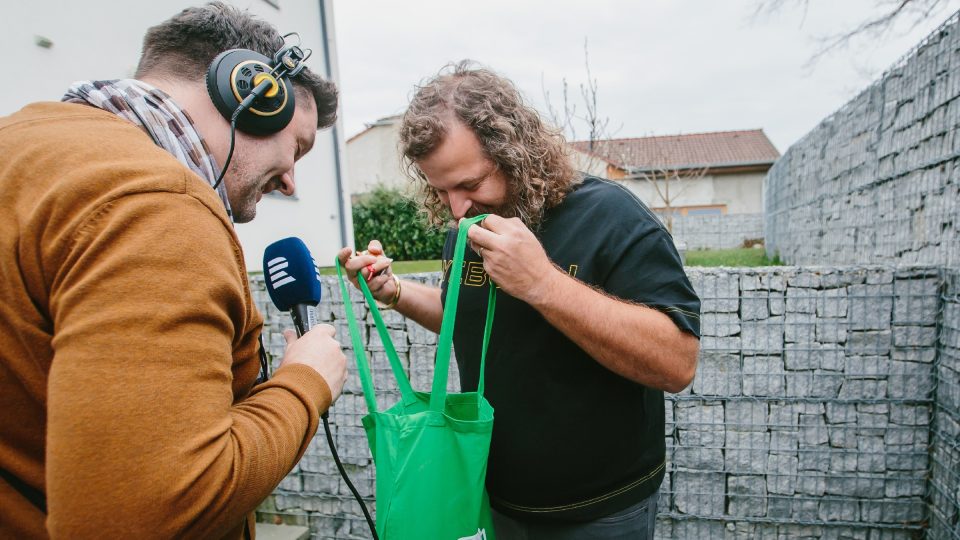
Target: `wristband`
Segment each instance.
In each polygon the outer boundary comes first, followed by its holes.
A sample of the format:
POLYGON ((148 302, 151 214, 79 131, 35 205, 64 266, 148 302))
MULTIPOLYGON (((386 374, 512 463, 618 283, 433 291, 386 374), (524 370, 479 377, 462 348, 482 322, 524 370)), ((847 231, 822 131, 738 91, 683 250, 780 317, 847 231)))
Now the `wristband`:
POLYGON ((399 301, 401 294, 401 282, 396 274, 391 274, 395 284, 395 293, 393 297, 389 303, 385 305, 378 300, 376 305, 381 309, 386 310, 390 310, 394 308, 399 301))

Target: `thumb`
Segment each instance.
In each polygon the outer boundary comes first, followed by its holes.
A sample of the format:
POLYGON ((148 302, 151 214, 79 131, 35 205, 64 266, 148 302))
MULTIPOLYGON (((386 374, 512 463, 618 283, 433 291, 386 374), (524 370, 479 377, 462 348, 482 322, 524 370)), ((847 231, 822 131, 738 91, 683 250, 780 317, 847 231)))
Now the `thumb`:
POLYGON ((283 335, 285 339, 287 347, 294 343, 298 339, 295 331, 290 329, 283 331, 283 335))

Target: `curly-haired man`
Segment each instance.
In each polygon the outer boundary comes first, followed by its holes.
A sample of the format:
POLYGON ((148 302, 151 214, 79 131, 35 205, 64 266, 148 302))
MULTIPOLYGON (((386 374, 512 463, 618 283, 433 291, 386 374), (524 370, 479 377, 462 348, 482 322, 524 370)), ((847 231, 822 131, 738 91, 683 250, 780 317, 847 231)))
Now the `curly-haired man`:
MULTIPOLYGON (((486 480, 498 538, 538 540, 653 538, 658 490, 665 470, 663 391, 679 392, 693 380, 699 346, 699 300, 684 273, 670 235, 642 202, 619 184, 577 173, 570 165, 562 136, 542 122, 536 111, 527 105, 511 82, 490 71, 461 62, 419 87, 401 123, 400 144, 410 176, 418 183, 424 211, 437 226, 482 213, 492 214, 468 232, 474 252, 467 255, 453 339, 463 390, 476 389, 488 278, 501 289, 486 365, 486 395, 497 413, 486 480)), ((395 278, 379 243, 374 240, 360 256, 345 247, 339 255, 355 285, 357 271, 363 272, 375 297, 435 332, 440 328, 447 281, 438 289, 395 278)), ((453 251, 455 231, 450 231, 443 253, 445 276, 453 251)))

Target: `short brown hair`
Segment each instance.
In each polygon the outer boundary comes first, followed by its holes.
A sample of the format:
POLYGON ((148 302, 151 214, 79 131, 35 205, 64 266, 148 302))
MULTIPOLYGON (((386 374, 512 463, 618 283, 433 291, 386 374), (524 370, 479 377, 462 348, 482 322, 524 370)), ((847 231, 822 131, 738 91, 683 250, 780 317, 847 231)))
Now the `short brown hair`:
POLYGON ((402 120, 400 128, 400 147, 405 161, 407 174, 418 184, 420 199, 429 222, 440 227, 449 221, 450 213, 415 162, 426 157, 438 146, 449 128, 445 123, 452 115, 475 133, 487 155, 507 177, 512 213, 534 230, 538 227, 546 210, 559 204, 565 196, 581 179, 570 163, 565 140, 559 130, 544 123, 536 110, 526 104, 512 82, 485 68, 474 67, 471 61, 466 60, 444 67, 437 76, 419 86, 402 120))
MULTIPOLYGON (((141 77, 148 74, 167 77, 202 81, 210 64, 218 54, 229 49, 242 48, 249 49, 270 57, 283 45, 283 38, 275 28, 247 12, 218 1, 199 7, 192 7, 149 29, 144 38, 140 61, 134 77, 141 77)), ((299 93, 312 95, 317 107, 319 129, 331 126, 336 120, 338 94, 336 86, 306 68, 292 80, 299 93)))

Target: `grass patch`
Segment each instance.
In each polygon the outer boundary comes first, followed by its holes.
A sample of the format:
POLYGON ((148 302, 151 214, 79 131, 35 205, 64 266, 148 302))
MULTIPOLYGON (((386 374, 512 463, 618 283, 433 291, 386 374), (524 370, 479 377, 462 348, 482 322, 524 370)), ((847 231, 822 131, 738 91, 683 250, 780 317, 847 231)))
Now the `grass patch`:
MULTIPOLYGON (((392 265, 392 271, 396 274, 401 275, 406 274, 430 272, 439 272, 441 268, 440 260, 419 260, 417 261, 395 261, 392 265)), ((329 267, 323 267, 319 268, 321 275, 336 275, 336 268, 331 266, 329 267)))
MULTIPOLYGON (((783 265, 778 256, 768 259, 763 248, 736 248, 734 249, 710 250, 691 250, 686 252, 686 266, 714 267, 719 266, 742 267, 779 266, 783 265)), ((399 275, 440 271, 440 260, 419 260, 417 261, 394 261, 393 266, 393 272, 399 275)), ((321 275, 336 275, 336 271, 333 266, 319 268, 321 275)))
MULTIPOLYGON (((719 266, 742 267, 779 266, 783 265, 778 256, 768 259, 763 248, 736 248, 734 249, 710 250, 691 250, 686 252, 686 266, 714 267, 719 266)), ((440 260, 419 260, 417 261, 396 261, 392 264, 394 273, 399 275, 440 271, 440 260)), ((319 268, 321 275, 336 275, 336 271, 333 266, 319 268)))
POLYGON ((783 264, 777 255, 772 258, 768 258, 763 248, 736 248, 732 249, 706 250, 688 250, 685 255, 686 259, 685 264, 689 266, 714 267, 720 266, 739 267, 782 266, 783 264))

